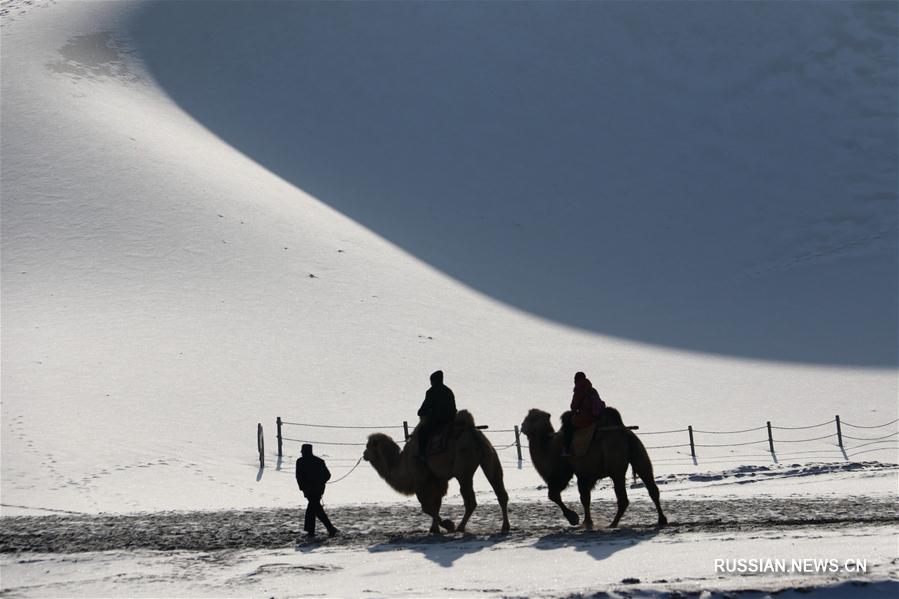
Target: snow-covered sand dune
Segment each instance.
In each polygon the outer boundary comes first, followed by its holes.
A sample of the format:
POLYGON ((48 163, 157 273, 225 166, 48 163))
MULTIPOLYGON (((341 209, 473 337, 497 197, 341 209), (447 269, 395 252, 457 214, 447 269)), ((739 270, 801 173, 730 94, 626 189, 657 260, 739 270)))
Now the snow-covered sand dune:
POLYGON ((897 365, 896 146, 897 129, 896 6, 883 3, 612 3, 482 2, 462 8, 451 3, 246 3, 161 2, 148 4, 134 21, 131 34, 155 81, 190 115, 246 156, 462 283, 508 305, 566 325, 643 342, 758 359, 889 367, 897 365))
MULTIPOLYGON (((461 406, 493 429, 511 429, 534 406, 559 414, 568 404, 573 371, 585 370, 605 398, 645 433, 693 427, 708 431, 819 424, 838 414, 857 426, 877 426, 897 419, 896 5, 892 3, 367 3, 0 2, 0 195, 2 347, 2 515, 286 507, 299 501, 291 470, 299 445, 288 441, 283 461, 274 456, 274 420, 381 428, 413 421, 432 369, 443 368, 461 406), (260 470, 256 456, 256 423, 264 423, 268 460, 260 470)), ((651 450, 666 496, 896 494, 897 425, 853 434, 883 438, 844 457, 832 438, 781 447, 778 465, 764 449, 703 448, 695 464, 682 448, 651 450), (738 467, 749 464, 781 473, 757 483, 737 484, 738 467), (812 476, 788 476, 807 462, 825 462, 812 476), (831 468, 860 460, 887 466, 831 468)), ((326 494, 331 505, 397 501, 397 497, 365 463, 326 494)), ((502 452, 512 500, 535 501, 545 493, 527 458, 519 465, 511 448, 502 452)), ((70 587, 72 594, 177 594, 178 580, 143 588, 139 577, 122 587, 70 587)), ((368 430, 294 429, 291 438, 361 444, 368 430)), ((319 446, 337 476, 348 472, 359 456, 358 445, 319 446)), ((131 557, 91 555, 90 563, 131 568, 131 557)), ((470 586, 491 589, 489 571, 467 568, 470 586)), ((200 586, 187 594, 241 594, 241 587, 200 586)), ((372 554, 370 576, 390 570, 390 555, 372 554)), ((683 444, 686 440, 645 437, 647 445, 683 444)), ((867 538, 879 556, 888 533, 867 538)), ((295 594, 289 574, 275 594, 295 594)), ((60 586, 18 591, 52 596, 60 586)), ((494 443, 507 446, 513 438, 497 432, 494 443)), ((329 592, 362 593, 354 584, 329 592)))
MULTIPOLYGON (((324 34, 361 35, 357 53, 398 16, 412 24, 431 18, 430 32, 444 17, 484 32, 533 22, 534 32, 491 42, 500 66, 515 60, 515 44, 530 38, 564 51, 573 82, 584 78, 577 69, 608 68, 608 80, 625 58, 585 46, 582 54, 545 30, 569 22, 575 40, 584 40, 581 19, 540 6, 543 17, 497 24, 503 9, 309 4, 45 3, 3 20, 3 503, 83 511, 277 505, 292 495, 290 480, 254 468, 255 423, 264 422, 270 452, 279 414, 287 421, 394 427, 411 419, 433 369, 444 368, 461 406, 470 408, 479 422, 508 430, 536 405, 557 414, 566 406, 572 371, 587 370, 607 400, 645 431, 685 428, 735 430, 763 424, 804 425, 830 419, 834 413, 863 426, 895 420, 896 369, 754 361, 685 351, 563 326, 509 306, 510 297, 479 285, 390 232, 406 226, 444 231, 432 239, 473 272, 497 258, 514 281, 505 253, 482 247, 477 234, 450 243, 439 235, 476 221, 473 205, 510 221, 519 207, 548 226, 547 232, 564 240, 484 230, 499 246, 515 247, 520 268, 541 271, 541 288, 585 298, 633 291, 633 315, 667 318, 646 308, 642 300, 658 296, 623 285, 598 263, 578 288, 558 282, 565 268, 542 264, 537 256, 568 247, 571 235, 551 232, 581 195, 444 192, 417 196, 435 220, 408 222, 409 190, 386 203, 381 185, 362 185, 353 205, 373 202, 378 222, 340 202, 347 192, 314 198, 299 177, 311 169, 324 177, 330 150, 360 151, 356 141, 335 137, 315 156, 315 138, 298 154, 296 122, 318 121, 307 103, 290 107, 307 87, 328 118, 325 100, 359 103, 345 73, 353 48, 340 45, 331 59, 321 55, 324 34), (292 169, 268 163, 201 109, 224 111, 258 133, 255 143, 269 136, 275 153, 290 161, 292 169), (237 75, 263 72, 234 90, 221 89, 237 75), (288 36, 290 23, 316 26, 296 39, 288 36), (466 261, 452 252, 459 246, 483 252, 466 261), (237 35, 229 26, 245 17, 246 30, 237 35), (211 49, 218 67, 202 61, 211 49)), ((760 226, 746 211, 819 219, 838 209, 846 218, 889 233, 860 250, 794 267, 774 276, 792 285, 808 282, 820 295, 787 311, 740 307, 793 321, 798 313, 834 308, 826 280, 851 277, 840 282, 841 296, 894 305, 895 201, 840 196, 832 184, 817 204, 818 194, 775 203, 763 193, 756 198, 697 189, 697 201, 721 204, 711 212, 684 202, 677 208, 686 218, 723 229, 706 239, 701 231, 678 237, 708 258, 678 254, 670 244, 655 244, 662 200, 646 192, 640 202, 619 202, 604 186, 582 189, 589 221, 598 202, 629 213, 627 228, 647 225, 624 248, 578 253, 616 257, 615 264, 633 264, 632 253, 687 260, 713 278, 748 267, 714 249, 713 238, 742 236, 746 227, 760 226)), ((866 105, 885 101, 883 80, 895 75, 878 16, 893 7, 828 4, 784 13, 749 10, 770 35, 786 44, 800 43, 779 32, 791 22, 804 36, 853 29, 866 43, 836 53, 832 63, 871 87, 817 89, 830 75, 810 70, 803 79, 782 75, 782 86, 800 88, 812 105, 836 110, 847 94, 866 105)), ((894 309, 848 305, 808 330, 826 331, 827 340, 809 341, 807 360, 817 351, 856 352, 846 363, 887 366, 892 358, 873 347, 895 346, 894 309), (836 330, 877 328, 861 345, 836 330)), ((784 228, 760 228, 758 244, 739 241, 742 258, 787 245, 790 253, 807 251, 794 237, 816 236, 817 227, 785 219, 784 228)), ((674 45, 699 61, 701 41, 726 47, 710 25, 716 18, 728 32, 739 27, 716 9, 697 13, 694 7, 676 18, 696 20, 695 44, 672 32, 674 45)), ((614 37, 635 72, 663 72, 669 58, 614 37)), ((390 494, 370 470, 358 470, 332 500, 390 494)), ((738 76, 709 70, 702 94, 690 87, 701 82, 685 77, 680 103, 696 94, 707 105, 724 93, 713 86, 738 76)), ((890 171, 879 167, 894 148, 874 151, 858 189, 888 188, 890 171)), ((604 4, 596 26, 633 31, 644 17, 604 4)), ((858 122, 860 134, 881 140, 884 106, 867 118, 838 119, 839 128, 858 122)), ((309 440, 364 443, 365 430, 314 435, 300 430, 309 440)), ((754 323, 755 339, 783 340, 794 329, 754 323)), ((619 169, 601 180, 643 185, 649 174, 619 169)), ((734 150, 771 167, 765 152, 732 136, 734 150)), ((768 104, 731 115, 742 128, 772 111, 768 104)), ((697 305, 717 327, 715 313, 731 302, 710 295, 697 305)), ((773 102, 781 86, 746 89, 747 102, 760 94, 773 102)), ((706 160, 710 176, 723 181, 724 160, 706 160)), ((724 327, 715 336, 735 344, 746 337, 724 327)), ((355 460, 358 449, 326 451, 332 458, 355 460)), ((895 446, 862 458, 894 460, 895 446)), ((777 44, 756 53, 772 61, 783 49, 777 44)), ((489 80, 507 92, 513 84, 495 72, 489 80)), ((622 320, 598 307, 611 331, 622 320)), ((645 14, 647 28, 673 11, 645 14)), ((427 175, 415 162, 407 169, 413 181, 427 175)), ((367 95, 379 70, 364 69, 367 95)), ((613 106, 598 105, 616 128, 613 106)), ((348 169, 347 186, 355 185, 359 169, 348 169)), ((453 165, 438 153, 420 159, 453 165)), ((383 70, 391 55, 370 57, 383 70)), ((396 91, 389 79, 380 106, 396 91)), ((658 267, 643 270, 651 287, 658 267)), ((820 177, 837 177, 823 162, 820 177)))

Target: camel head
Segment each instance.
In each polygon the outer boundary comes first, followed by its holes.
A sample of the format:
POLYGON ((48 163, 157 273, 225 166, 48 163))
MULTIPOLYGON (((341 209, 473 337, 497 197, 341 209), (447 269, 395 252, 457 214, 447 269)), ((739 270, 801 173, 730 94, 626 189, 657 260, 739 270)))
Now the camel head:
POLYGON ((554 432, 551 422, 551 418, 550 414, 541 410, 535 408, 530 410, 524 420, 521 426, 521 432, 529 438, 536 436, 545 436, 554 432))
POLYGON ((409 467, 409 460, 401 459, 401 449, 391 437, 382 433, 376 433, 369 436, 362 458, 369 462, 381 477, 395 490, 405 495, 410 495, 414 493, 416 488, 415 470, 409 467))
POLYGON ((369 436, 362 458, 366 461, 379 464, 387 465, 393 462, 398 458, 400 451, 398 446, 388 435, 381 433, 375 433, 369 436))

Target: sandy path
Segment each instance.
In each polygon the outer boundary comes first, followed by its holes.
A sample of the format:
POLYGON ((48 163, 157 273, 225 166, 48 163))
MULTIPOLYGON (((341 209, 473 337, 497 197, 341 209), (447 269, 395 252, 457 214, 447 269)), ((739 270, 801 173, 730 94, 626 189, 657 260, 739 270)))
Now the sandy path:
MULTIPOLYGON (((169 512, 116 515, 14 517, 3 518, 0 534, 0 552, 34 552, 67 553, 127 549, 173 550, 274 549, 295 544, 302 527, 302 509, 199 512, 169 512)), ((663 504, 671 525, 661 531, 655 530, 655 510, 648 501, 633 501, 622 522, 622 528, 614 531, 601 528, 591 534, 599 542, 612 536, 675 535, 687 532, 750 531, 758 529, 899 524, 899 505, 890 498, 769 498, 709 500, 672 500, 663 504)), ((433 537, 427 533, 429 521, 411 500, 404 504, 343 506, 327 510, 342 534, 327 543, 335 546, 360 547, 386 543, 441 543, 459 539, 458 534, 433 537)), ((511 534, 499 536, 499 515, 497 506, 483 501, 469 524, 469 538, 486 535, 498 542, 505 540, 514 542, 525 538, 582 535, 583 529, 567 526, 557 508, 547 502, 515 503, 510 506, 511 534)), ((597 526, 604 525, 614 512, 614 502, 594 501, 593 512, 597 526)), ((461 506, 448 506, 444 513, 458 522, 461 515, 461 506)))

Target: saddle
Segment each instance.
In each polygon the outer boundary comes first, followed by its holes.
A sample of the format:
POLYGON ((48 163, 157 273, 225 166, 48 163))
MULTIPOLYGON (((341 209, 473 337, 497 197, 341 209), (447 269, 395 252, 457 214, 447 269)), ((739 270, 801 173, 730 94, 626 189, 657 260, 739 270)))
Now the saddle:
POLYGON ((450 440, 459 437, 465 430, 475 426, 474 421, 470 413, 466 410, 459 410, 456 415, 454 420, 439 430, 432 433, 428 441, 425 455, 430 456, 447 451, 448 445, 450 440))
POLYGON ((584 456, 587 452, 596 434, 597 422, 588 427, 579 429, 575 429, 571 444, 571 452, 573 456, 578 457, 584 456))
POLYGON ((575 429, 571 445, 571 452, 573 456, 580 457, 586 454, 595 438, 602 435, 602 430, 617 427, 624 427, 624 423, 617 409, 609 407, 604 408, 600 419, 588 427, 579 429, 575 429))
POLYGON ((447 450, 448 441, 451 435, 450 434, 454 428, 451 424, 432 434, 428 442, 426 450, 426 454, 430 456, 441 453, 447 450))

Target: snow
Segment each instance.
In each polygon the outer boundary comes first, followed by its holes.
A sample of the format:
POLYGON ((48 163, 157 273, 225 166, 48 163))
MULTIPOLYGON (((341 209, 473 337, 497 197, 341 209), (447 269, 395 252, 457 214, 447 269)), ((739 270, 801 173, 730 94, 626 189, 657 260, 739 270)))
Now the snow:
MULTIPOLYGON (((73 512, 84 514, 286 507, 300 502, 291 471, 300 443, 286 441, 283 460, 276 457, 274 420, 377 428, 401 440, 403 420, 413 423, 431 371, 442 367, 458 401, 492 431, 513 503, 543 501, 545 492, 527 457, 516 461, 511 430, 533 406, 558 414, 567 406, 573 372, 582 369, 649 447, 687 444, 686 426, 703 432, 818 425, 838 415, 853 426, 879 426, 897 419, 897 90, 895 5, 887 3, 370 3, 4 2, 0 5, 0 157, 2 468, 2 517, 73 512), (264 426, 267 466, 258 468, 256 423, 264 426)), ((409 548, 236 551, 235 556, 128 551, 2 557, 3 587, 24 595, 360 595, 368 588, 385 595, 543 595, 621 591, 623 578, 636 577, 642 593, 830 586, 841 581, 813 577, 716 580, 707 565, 732 545, 751 556, 819 554, 870 558, 881 565, 866 581, 895 580, 895 531, 866 525, 857 544, 841 545, 840 531, 783 530, 768 540, 749 533, 703 532, 649 539, 597 559, 606 541, 540 549, 538 539, 438 545, 437 554, 457 554, 448 568, 409 548), (194 583, 178 578, 184 563, 205 564, 194 583), (630 568, 635 558, 651 561, 665 562, 643 574, 630 568), (307 575, 322 581, 307 593, 293 586, 307 575), (550 585, 561 564, 575 577, 550 585), (687 580, 658 589, 651 580, 687 580)), ((896 498, 896 423, 876 429, 842 428, 847 438, 845 456, 836 445, 835 426, 775 431, 776 462, 767 450, 766 430, 728 435, 696 433, 697 444, 759 443, 728 447, 650 449, 664 500, 750 497, 896 498)), ((403 505, 417 527, 415 500, 398 497, 364 462, 325 494, 329 506, 403 505)), ((318 443, 336 478, 352 470, 369 430, 290 427, 284 436, 318 443)), ((495 500, 479 474, 476 520, 486 527, 495 500)), ((889 582, 861 587, 834 586, 822 594, 894 592, 889 582)), ((593 495, 611 499, 607 481, 593 495)), ((455 484, 446 503, 461 504, 455 484)))
POLYGON ((730 592, 751 589, 765 594, 787 588, 815 588, 819 596, 887 596, 897 589, 894 526, 859 526, 830 530, 683 532, 672 534, 647 531, 604 532, 575 534, 560 531, 522 538, 476 535, 445 542, 416 539, 385 541, 368 546, 334 547, 327 543, 276 549, 198 552, 133 550, 58 554, 30 553, 3 561, 8 587, 12 593, 43 597, 61 592, 83 596, 332 596, 487 596, 522 597, 590 596, 598 591, 627 596, 667 596, 671 593, 714 593, 726 597, 730 592), (814 565, 746 575, 715 571, 715 560, 784 560, 788 568, 793 568, 792 560, 837 560, 837 572, 815 571, 814 565), (845 571, 848 560, 866 560, 867 574, 859 585, 857 573, 845 571))

